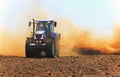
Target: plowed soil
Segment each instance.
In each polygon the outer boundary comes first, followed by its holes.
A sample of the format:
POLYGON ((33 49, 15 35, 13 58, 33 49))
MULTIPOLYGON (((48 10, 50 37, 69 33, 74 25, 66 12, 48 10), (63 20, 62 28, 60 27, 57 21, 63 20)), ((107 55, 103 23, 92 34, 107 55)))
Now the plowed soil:
POLYGON ((34 58, 16 57, 4 56, 0 56, 0 77, 120 77, 120 56, 118 55, 82 55, 75 57, 69 56, 65 57, 53 58, 34 58))

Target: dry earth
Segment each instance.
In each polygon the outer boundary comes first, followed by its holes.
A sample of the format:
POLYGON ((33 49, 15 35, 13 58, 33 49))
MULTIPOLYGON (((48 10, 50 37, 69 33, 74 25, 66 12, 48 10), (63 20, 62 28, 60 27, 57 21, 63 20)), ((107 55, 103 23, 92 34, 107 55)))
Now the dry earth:
POLYGON ((32 58, 16 57, 4 56, 0 56, 0 77, 120 77, 120 56, 118 55, 81 55, 74 57, 70 56, 55 58, 32 58))

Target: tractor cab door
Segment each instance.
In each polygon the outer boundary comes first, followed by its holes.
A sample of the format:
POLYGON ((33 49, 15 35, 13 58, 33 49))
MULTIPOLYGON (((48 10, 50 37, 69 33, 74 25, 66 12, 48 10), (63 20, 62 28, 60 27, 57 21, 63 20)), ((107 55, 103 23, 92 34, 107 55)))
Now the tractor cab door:
POLYGON ((50 27, 49 29, 51 34, 52 33, 54 32, 54 27, 53 23, 50 23, 49 25, 50 27))

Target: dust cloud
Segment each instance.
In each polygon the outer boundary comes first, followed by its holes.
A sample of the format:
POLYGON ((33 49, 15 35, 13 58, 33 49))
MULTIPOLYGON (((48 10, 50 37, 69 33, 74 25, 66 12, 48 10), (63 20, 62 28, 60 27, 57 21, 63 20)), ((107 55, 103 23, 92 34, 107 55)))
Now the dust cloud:
POLYGON ((82 49, 90 50, 95 51, 95 50, 102 54, 118 54, 120 51, 120 40, 119 42, 120 36, 120 30, 119 26, 120 25, 116 26, 115 25, 111 27, 113 27, 113 32, 110 33, 114 33, 110 35, 112 36, 107 37, 109 36, 99 36, 99 38, 96 34, 95 36, 94 29, 90 28, 92 29, 84 29, 75 24, 74 23, 74 22, 69 19, 65 18, 64 18, 60 21, 62 22, 58 22, 58 26, 57 31, 60 31, 61 33, 61 38, 62 36, 61 43, 61 55, 67 56, 66 55, 72 56, 70 55, 75 56, 77 56, 81 54, 78 52, 82 51, 82 49))
POLYGON ((19 1, 17 2, 16 1, 12 3, 11 2, 12 6, 10 7, 8 7, 8 8, 10 12, 11 13, 6 13, 5 17, 4 15, 3 17, 8 21, 3 20, 5 21, 1 20, 4 22, 1 22, 0 27, 0 55, 11 56, 25 56, 25 43, 26 37, 27 37, 29 32, 27 31, 29 31, 28 28, 28 22, 34 18, 37 19, 48 19, 47 13, 39 8, 39 1, 29 0, 31 1, 27 1, 23 11, 17 9, 21 7, 21 4, 17 4, 17 5, 15 4, 19 2, 19 1), (18 16, 17 17, 13 16, 10 18, 8 18, 10 14, 14 14, 18 16), (16 10, 20 11, 20 12, 18 15, 15 11, 16 10), (13 8, 14 8, 14 12, 13 9, 13 8), (13 7, 15 7, 17 8, 15 8, 13 7), (33 6, 34 5, 36 6, 33 6))
MULTIPOLYGON (((64 19, 57 20, 58 24, 57 29, 56 27, 55 31, 61 33, 60 48, 61 48, 60 55, 63 56, 77 56, 81 54, 77 54, 79 53, 74 50, 86 48, 87 49, 99 50, 103 53, 109 53, 107 54, 115 53, 119 53, 120 49, 120 44, 119 37, 120 39, 119 34, 120 29, 119 31, 120 28, 115 28, 114 31, 114 36, 111 36, 111 38, 103 37, 95 37, 95 36, 92 30, 84 29, 77 26, 70 20, 66 18, 62 18, 64 19)), ((3 39, 0 42, 1 42, 0 47, 0 55, 7 55, 22 56, 26 55, 24 54, 25 46, 24 48, 25 44, 25 41, 27 36, 26 32, 27 33, 27 27, 22 26, 21 28, 25 30, 22 31, 16 34, 13 34, 8 31, 4 30, 2 30, 0 39, 3 39), (24 29, 25 27, 26 29, 24 29)), ((27 25, 28 24, 24 25, 27 26, 27 25)), ((18 27, 19 29, 19 26, 18 27)))

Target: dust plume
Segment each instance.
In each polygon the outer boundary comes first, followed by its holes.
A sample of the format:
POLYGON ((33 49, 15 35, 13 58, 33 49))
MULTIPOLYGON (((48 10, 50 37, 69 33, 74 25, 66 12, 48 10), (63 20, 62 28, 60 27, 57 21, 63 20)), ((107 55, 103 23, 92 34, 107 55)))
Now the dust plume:
POLYGON ((24 37, 26 37, 22 34, 18 33, 18 35, 10 34, 10 33, 6 31, 7 32, 4 31, 0 34, 2 34, 2 37, 0 37, 0 44, 1 42, 0 51, 0 55, 10 55, 14 56, 12 55, 17 56, 21 56, 25 53, 23 53, 24 49, 24 37))
POLYGON ((114 34, 112 38, 110 46, 111 46, 113 51, 117 54, 120 53, 120 25, 115 25, 114 27, 113 25, 114 33, 114 34))
POLYGON ((39 1, 37 0, 38 1, 30 0, 25 2, 25 4, 21 3, 23 2, 22 1, 18 1, 12 0, 14 1, 12 4, 12 2, 8 5, 12 5, 10 6, 6 6, 7 11, 9 8, 9 11, 3 15, 4 19, 1 20, 4 21, 0 23, 0 55, 13 56, 24 56, 25 54, 24 49, 25 51, 25 42, 28 32, 28 23, 31 19, 35 18, 36 19, 49 19, 46 17, 48 17, 45 11, 41 10, 39 5, 39 1), (24 9, 21 10, 21 4, 23 4, 23 6, 25 6, 24 9), (13 17, 9 18, 7 17, 10 17, 10 15, 13 17), (14 16, 12 15, 13 13, 14 15, 14 16), (17 13, 16 11, 17 9, 17 13))
POLYGON ((72 56, 70 55, 74 56, 82 54, 80 52, 83 50, 85 50, 89 52, 94 52, 95 50, 95 53, 104 54, 115 54, 120 52, 120 40, 119 42, 120 36, 120 28, 117 27, 116 29, 114 25, 113 28, 113 32, 110 32, 114 34, 115 35, 110 34, 112 35, 108 37, 109 36, 102 35, 104 36, 99 36, 99 37, 94 33, 94 29, 91 28, 87 29, 82 28, 79 26, 78 26, 73 22, 69 19, 65 18, 62 19, 60 19, 62 20, 58 22, 58 26, 57 31, 60 31, 61 33, 61 50, 60 54, 66 56, 64 55, 72 56))

